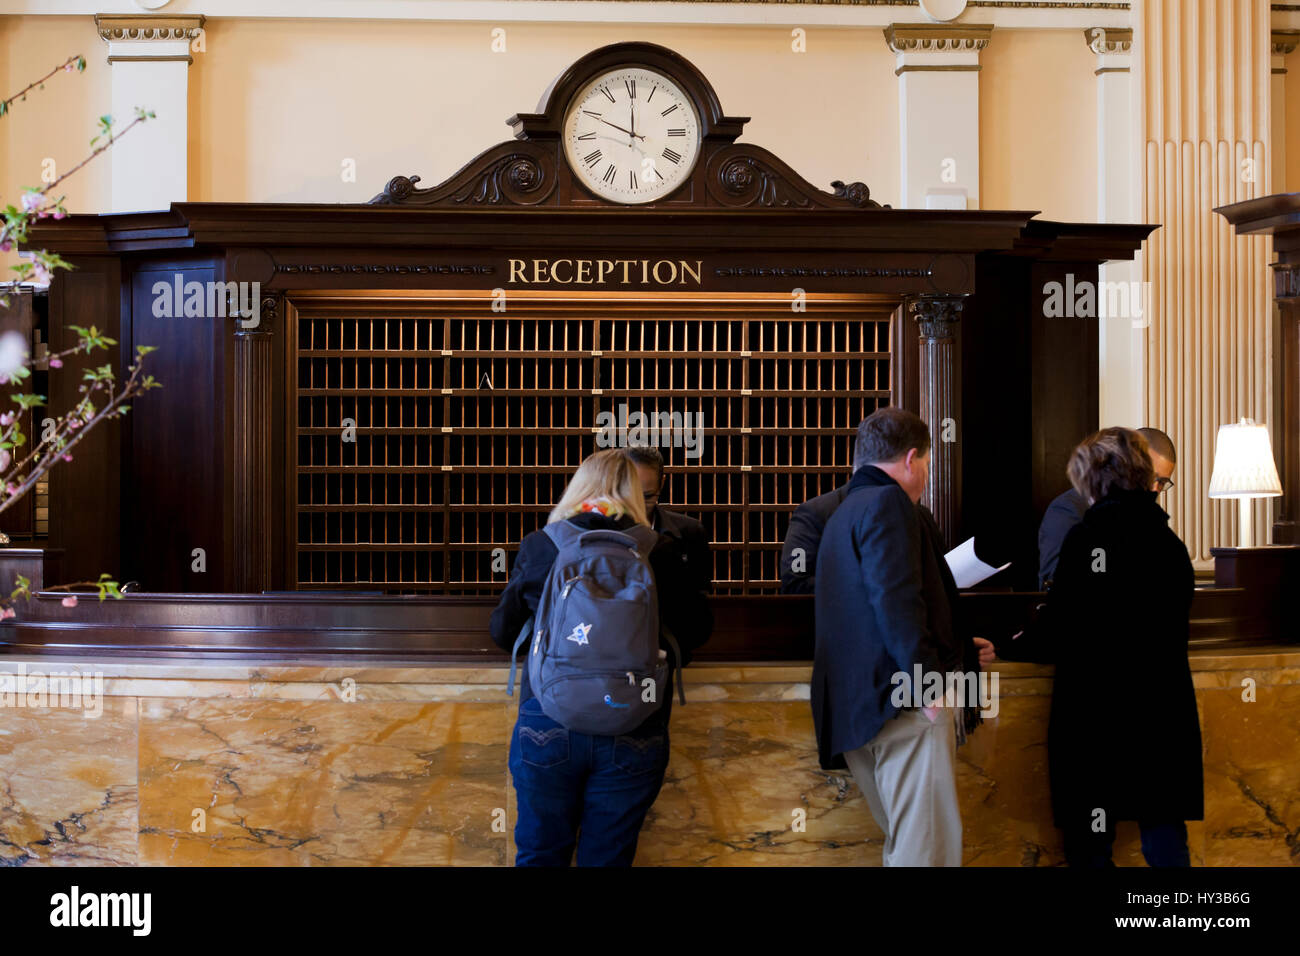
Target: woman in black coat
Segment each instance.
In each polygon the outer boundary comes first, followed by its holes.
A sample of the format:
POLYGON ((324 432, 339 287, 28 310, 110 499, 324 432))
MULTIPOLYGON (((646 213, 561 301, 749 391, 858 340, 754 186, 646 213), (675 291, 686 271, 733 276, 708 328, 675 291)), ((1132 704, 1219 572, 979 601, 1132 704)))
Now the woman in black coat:
POLYGON ((1070 481, 1091 506, 1064 540, 1055 578, 1033 622, 1013 639, 996 644, 999 657, 1056 664, 1048 739, 1051 794, 1055 824, 1064 830, 1066 861, 1071 866, 1110 866, 1116 820, 1138 821, 1144 856, 1151 866, 1189 866, 1185 821, 1203 819, 1203 788, 1200 726, 1187 652, 1194 573, 1186 548, 1168 526, 1169 515, 1157 504, 1154 473, 1144 437, 1129 429, 1111 428, 1096 433, 1076 447, 1069 466, 1070 481))

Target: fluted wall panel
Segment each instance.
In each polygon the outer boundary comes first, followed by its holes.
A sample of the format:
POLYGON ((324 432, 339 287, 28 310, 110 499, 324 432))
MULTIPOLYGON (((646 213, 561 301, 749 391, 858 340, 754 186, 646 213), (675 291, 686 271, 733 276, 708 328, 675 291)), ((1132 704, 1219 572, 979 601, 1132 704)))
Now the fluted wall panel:
MULTIPOLYGON (((1210 548, 1238 542, 1236 503, 1212 502, 1207 496, 1218 426, 1245 416, 1268 422, 1274 383, 1270 380, 1271 244, 1266 237, 1235 237, 1230 224, 1212 211, 1215 207, 1268 194, 1270 180, 1270 14, 1268 0, 1140 0, 1135 5, 1135 53, 1145 107, 1143 197, 1145 221, 1162 225, 1149 239, 1143 258, 1143 277, 1150 285, 1145 422, 1169 433, 1179 452, 1176 487, 1161 500, 1199 568, 1211 566, 1210 548)), ((1255 540, 1269 541, 1269 503, 1255 503, 1255 540)))

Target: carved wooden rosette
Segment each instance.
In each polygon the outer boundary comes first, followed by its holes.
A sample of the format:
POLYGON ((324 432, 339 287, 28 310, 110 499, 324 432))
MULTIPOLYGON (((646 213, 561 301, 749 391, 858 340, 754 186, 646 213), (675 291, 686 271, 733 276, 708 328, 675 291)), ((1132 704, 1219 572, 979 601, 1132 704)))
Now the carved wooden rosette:
POLYGON ((919 331, 919 355, 920 415, 929 428, 932 444, 929 482, 922 500, 935 516, 948 550, 955 546, 960 518, 960 392, 959 382, 960 350, 957 326, 967 295, 919 295, 907 298, 907 312, 917 320, 919 331))
POLYGON ((273 406, 273 361, 271 336, 280 319, 282 295, 265 293, 260 300, 260 312, 257 324, 241 318, 235 320, 233 419, 234 505, 235 587, 240 592, 259 593, 272 588, 272 544, 274 537, 272 506, 272 419, 269 411, 273 406))

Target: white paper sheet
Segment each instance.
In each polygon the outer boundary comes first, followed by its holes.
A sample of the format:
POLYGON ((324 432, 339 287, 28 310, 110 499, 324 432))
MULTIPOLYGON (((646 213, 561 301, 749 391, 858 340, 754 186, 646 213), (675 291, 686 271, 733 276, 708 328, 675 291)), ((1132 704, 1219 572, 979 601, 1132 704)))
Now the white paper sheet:
POLYGON ((959 589, 970 588, 1010 566, 1010 562, 996 568, 982 561, 976 556, 974 544, 975 539, 971 537, 945 555, 947 562, 959 589))

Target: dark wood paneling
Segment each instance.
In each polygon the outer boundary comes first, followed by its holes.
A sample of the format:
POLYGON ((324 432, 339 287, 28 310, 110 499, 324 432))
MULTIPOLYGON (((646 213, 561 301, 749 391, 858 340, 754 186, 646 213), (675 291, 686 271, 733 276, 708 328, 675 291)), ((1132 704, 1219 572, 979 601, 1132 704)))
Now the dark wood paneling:
MULTIPOLYGON (((138 654, 185 657, 338 655, 347 657, 394 656, 444 661, 504 660, 506 655, 489 640, 487 625, 495 601, 490 598, 289 594, 283 595, 137 594, 101 603, 88 596, 72 609, 62 607, 62 594, 46 592, 20 611, 20 619, 0 624, 0 653, 55 652, 138 654)), ((694 656, 697 662, 756 661, 810 662, 814 650, 813 599, 809 595, 712 598, 715 626, 712 638, 694 656)), ((1298 635, 1272 632, 1245 615, 1252 595, 1247 588, 1198 588, 1192 608, 1192 642, 1199 646, 1297 640, 1298 635)), ((1042 593, 972 592, 961 595, 961 612, 974 633, 996 642, 1022 629, 1042 593)), ((0 565, 0 582, 10 572, 0 565)))
POLYGON ((226 368, 226 347, 233 319, 209 316, 155 316, 155 283, 173 284, 178 274, 184 282, 208 283, 216 278, 212 261, 171 261, 136 269, 131 280, 131 344, 157 347, 146 359, 146 368, 164 386, 137 397, 130 412, 129 527, 123 541, 124 579, 137 580, 143 590, 213 592, 231 588, 226 521, 224 427, 227 408, 224 384, 230 381, 226 368), (193 572, 193 549, 205 550, 206 572, 193 572))
MULTIPOLYGON (((121 429, 119 421, 109 420, 94 428, 73 450, 73 462, 60 462, 50 473, 49 547, 65 551, 61 571, 68 581, 97 580, 102 572, 118 577, 122 567, 119 547, 121 530, 121 429)), ((121 342, 121 262, 111 258, 72 258, 73 271, 57 273, 51 286, 49 324, 51 353, 75 346, 79 337, 68 326, 95 327, 121 342)), ((50 411, 60 415, 72 409, 80 398, 79 390, 84 370, 110 363, 121 380, 120 353, 110 350, 67 356, 63 368, 50 374, 50 411)))

